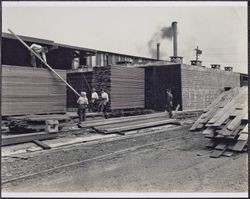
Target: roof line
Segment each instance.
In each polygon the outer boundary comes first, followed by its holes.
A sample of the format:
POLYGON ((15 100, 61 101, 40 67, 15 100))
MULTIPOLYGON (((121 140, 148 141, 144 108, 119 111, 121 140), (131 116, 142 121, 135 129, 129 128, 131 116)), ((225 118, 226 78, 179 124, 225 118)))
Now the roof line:
MULTIPOLYGON (((41 43, 49 45, 54 45, 54 41, 50 40, 43 39, 37 38, 26 36, 18 35, 21 39, 26 41, 31 42, 41 43)), ((8 33, 2 32, 2 37, 12 39, 16 39, 12 34, 8 33)))
MULTIPOLYGON (((155 58, 153 58, 138 56, 126 54, 118 53, 107 51, 100 50, 87 48, 75 46, 59 43, 57 43, 51 40, 49 40, 37 38, 27 36, 17 35, 25 41, 31 42, 44 43, 42 44, 52 45, 56 45, 60 47, 69 48, 71 48, 77 50, 90 52, 95 53, 105 53, 112 54, 120 56, 125 56, 133 58, 138 58, 150 60, 158 60, 155 58)), ((2 32, 2 37, 12 39, 16 39, 12 34, 8 33, 2 32)))

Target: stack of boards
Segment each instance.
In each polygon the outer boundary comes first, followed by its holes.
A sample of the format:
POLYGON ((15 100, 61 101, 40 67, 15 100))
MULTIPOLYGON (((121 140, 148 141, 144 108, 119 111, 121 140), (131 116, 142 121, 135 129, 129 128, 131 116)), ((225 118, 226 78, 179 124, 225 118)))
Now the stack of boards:
POLYGON ((245 150, 247 146, 248 136, 248 87, 238 87, 221 93, 204 112, 200 117, 193 125, 190 130, 202 130, 205 137, 212 139, 208 147, 215 149, 210 157, 218 157, 225 154, 232 155, 232 153, 227 151, 234 151, 241 152, 245 150))
MULTIPOLYGON (((43 68, 36 68, 19 66, 15 66, 3 65, 2 68, 2 116, 15 115, 38 114, 60 113, 64 113, 66 110, 66 85, 52 72, 47 69, 43 68)), ((63 70, 55 70, 59 75, 65 79, 66 77, 66 72, 63 70)))
POLYGON ((93 82, 92 87, 95 88, 98 93, 100 93, 101 89, 105 89, 108 94, 110 98, 110 102, 108 105, 109 110, 124 109, 144 108, 145 105, 144 100, 144 95, 145 97, 144 90, 145 85, 144 76, 144 69, 140 68, 133 68, 118 66, 110 66, 106 67, 95 67, 93 70, 93 82))
POLYGON ((95 130, 96 132, 106 134, 118 133, 125 134, 125 132, 133 130, 136 130, 149 128, 157 126, 172 125, 180 125, 180 122, 175 119, 169 119, 168 113, 164 112, 159 112, 161 113, 156 113, 137 116, 122 117, 103 120, 89 121, 84 122, 80 124, 81 128, 91 128, 95 130))
POLYGON ((46 127, 46 120, 57 120, 59 123, 59 129, 61 129, 63 127, 69 126, 73 124, 73 122, 69 115, 63 114, 52 114, 50 115, 37 115, 17 116, 11 116, 7 118, 9 123, 8 125, 10 130, 10 133, 28 133, 36 131, 45 131, 46 127))

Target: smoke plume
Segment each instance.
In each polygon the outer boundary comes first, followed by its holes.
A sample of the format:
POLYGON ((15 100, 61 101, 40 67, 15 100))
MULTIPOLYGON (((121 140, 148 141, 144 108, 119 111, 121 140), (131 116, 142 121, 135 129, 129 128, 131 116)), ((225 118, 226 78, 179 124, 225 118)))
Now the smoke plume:
MULTIPOLYGON (((154 58, 156 58, 156 54, 157 52, 156 47, 157 43, 161 43, 161 42, 163 39, 172 40, 173 36, 173 30, 171 26, 167 27, 163 27, 155 33, 154 34, 150 40, 149 39, 148 46, 150 55, 154 58)), ((160 50, 160 55, 164 54, 161 51, 160 50)))

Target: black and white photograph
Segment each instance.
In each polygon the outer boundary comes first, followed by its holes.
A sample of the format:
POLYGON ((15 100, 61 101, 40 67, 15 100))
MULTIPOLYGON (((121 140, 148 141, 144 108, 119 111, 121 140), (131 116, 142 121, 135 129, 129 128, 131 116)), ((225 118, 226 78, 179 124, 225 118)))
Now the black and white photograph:
POLYGON ((91 198, 124 197, 153 198, 186 197, 192 198, 209 197, 215 198, 226 197, 244 198, 248 196, 248 19, 247 1, 148 1, 2 1, 1 72, 1 189, 2 197, 72 197, 91 198))

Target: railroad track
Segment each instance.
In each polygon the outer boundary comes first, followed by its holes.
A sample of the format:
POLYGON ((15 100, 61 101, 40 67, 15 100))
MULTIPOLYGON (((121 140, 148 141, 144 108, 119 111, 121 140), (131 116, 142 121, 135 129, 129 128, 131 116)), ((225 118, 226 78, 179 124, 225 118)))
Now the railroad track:
POLYGON ((20 176, 15 178, 7 179, 9 180, 3 180, 1 185, 27 179, 37 176, 52 173, 57 171, 58 173, 59 171, 64 169, 70 167, 78 166, 79 165, 93 161, 107 159, 105 158, 116 157, 114 156, 125 154, 130 152, 134 152, 134 151, 156 145, 158 147, 162 144, 166 143, 166 142, 178 140, 180 138, 184 136, 182 135, 171 138, 170 138, 160 141, 158 141, 150 143, 132 147, 120 150, 110 153, 103 155, 98 156, 89 158, 81 161, 76 161, 72 163, 68 164, 61 165, 56 167, 40 171, 40 172, 33 173, 25 175, 20 176))

